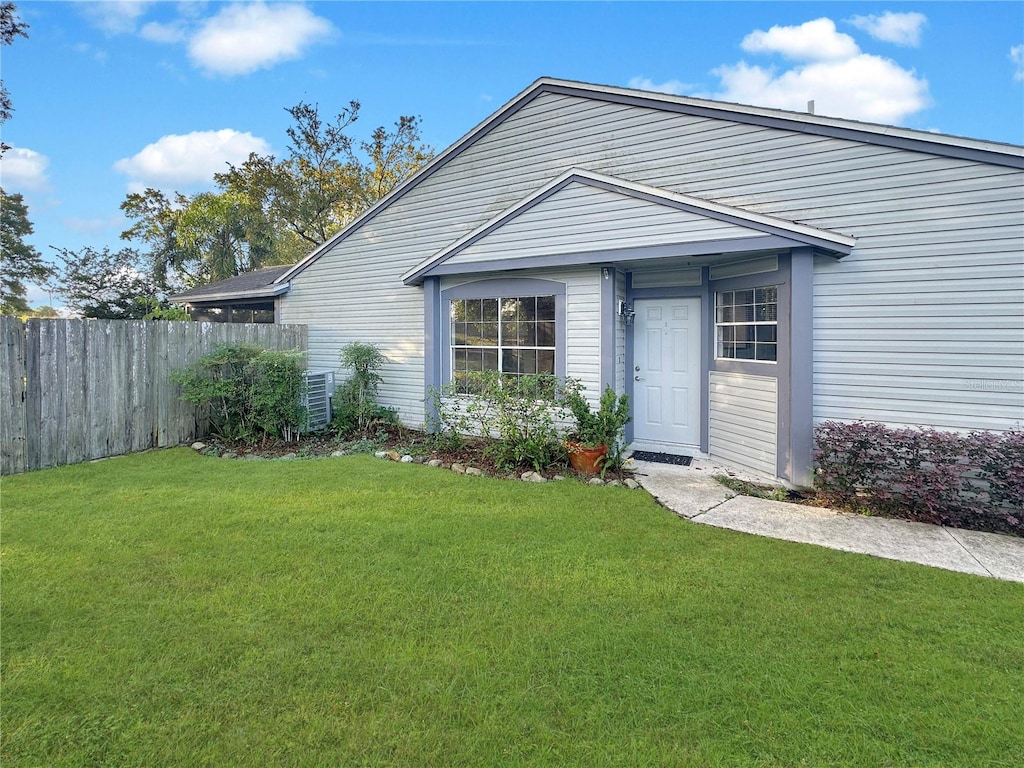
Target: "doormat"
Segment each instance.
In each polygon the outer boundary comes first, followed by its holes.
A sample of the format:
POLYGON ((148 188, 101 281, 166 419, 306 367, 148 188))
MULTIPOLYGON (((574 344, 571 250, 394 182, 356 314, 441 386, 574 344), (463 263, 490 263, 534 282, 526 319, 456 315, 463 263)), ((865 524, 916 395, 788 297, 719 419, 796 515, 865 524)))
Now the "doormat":
POLYGON ((675 455, 657 452, 639 451, 632 452, 632 458, 639 461, 644 461, 685 466, 690 466, 693 457, 687 456, 675 455))

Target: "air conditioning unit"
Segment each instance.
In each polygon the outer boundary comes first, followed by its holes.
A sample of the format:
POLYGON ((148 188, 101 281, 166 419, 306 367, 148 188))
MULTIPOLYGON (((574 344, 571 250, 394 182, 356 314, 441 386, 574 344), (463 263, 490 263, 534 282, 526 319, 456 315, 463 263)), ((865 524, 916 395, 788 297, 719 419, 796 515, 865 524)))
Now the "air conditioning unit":
POLYGON ((308 416, 305 432, 313 432, 325 429, 331 422, 331 398, 335 390, 334 371, 326 370, 306 371, 304 375, 305 382, 303 404, 306 408, 308 416))

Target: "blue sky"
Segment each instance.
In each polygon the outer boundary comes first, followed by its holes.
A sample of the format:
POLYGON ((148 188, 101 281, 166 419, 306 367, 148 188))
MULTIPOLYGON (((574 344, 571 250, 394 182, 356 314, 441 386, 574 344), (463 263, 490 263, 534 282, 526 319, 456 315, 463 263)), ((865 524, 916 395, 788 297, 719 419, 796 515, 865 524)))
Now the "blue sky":
MULTIPOLYGON (((253 151, 283 153, 289 117, 284 110, 302 100, 320 104, 321 114, 333 114, 354 98, 364 107, 352 133, 359 138, 407 113, 422 117, 423 139, 440 152, 541 75, 801 110, 812 97, 819 113, 1017 144, 1024 143, 1024 6, 1020 2, 816 3, 787 2, 413 3, 20 2, 16 4, 30 36, 2 49, 2 76, 14 102, 14 116, 2 129, 3 140, 14 147, 0 162, 0 182, 8 193, 24 193, 36 232, 29 240, 48 258, 55 247, 123 247, 118 235, 127 225, 118 208, 126 193, 148 186, 191 193, 210 188, 212 174, 253 151)), ((46 294, 33 288, 30 304, 50 303, 46 294)))

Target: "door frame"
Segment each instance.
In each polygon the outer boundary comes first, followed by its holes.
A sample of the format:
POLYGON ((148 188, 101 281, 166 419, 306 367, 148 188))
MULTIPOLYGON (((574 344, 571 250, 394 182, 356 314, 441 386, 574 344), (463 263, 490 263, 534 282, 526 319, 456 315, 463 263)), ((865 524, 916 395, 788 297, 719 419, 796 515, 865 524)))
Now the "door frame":
MULTIPOLYGON (((632 310, 634 301, 648 299, 700 299, 701 327, 699 335, 700 348, 700 373, 699 378, 700 400, 699 448, 702 455, 707 457, 709 441, 708 421, 709 405, 709 371, 711 367, 711 356, 714 350, 713 339, 712 306, 707 266, 701 268, 701 284, 688 286, 668 286, 644 288, 632 288, 632 272, 626 272, 626 304, 632 310)), ((625 391, 630 396, 631 408, 635 408, 635 397, 633 375, 634 366, 635 324, 626 326, 625 343, 625 391)), ((626 427, 626 440, 629 444, 634 438, 634 426, 632 420, 626 427)))

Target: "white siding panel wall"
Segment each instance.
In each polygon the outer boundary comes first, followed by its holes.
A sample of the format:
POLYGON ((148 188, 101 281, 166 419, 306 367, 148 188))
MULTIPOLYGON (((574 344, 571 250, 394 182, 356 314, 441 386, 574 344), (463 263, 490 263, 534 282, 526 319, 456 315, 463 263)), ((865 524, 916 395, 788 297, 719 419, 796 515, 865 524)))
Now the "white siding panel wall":
POLYGON ((709 400, 709 454, 739 466, 773 477, 777 476, 777 382, 776 378, 712 371, 710 375, 709 400))
POLYGON ((572 183, 494 231, 448 260, 448 264, 470 263, 523 257, 543 256, 630 247, 638 247, 756 236, 761 233, 742 226, 725 223, 663 205, 578 183, 572 183))
MULTIPOLYGON (((1024 235, 1021 224, 1024 196, 1021 172, 1012 169, 867 144, 555 94, 541 94, 341 243, 295 279, 282 305, 281 321, 310 324, 310 356, 315 367, 335 367, 340 344, 350 340, 376 341, 399 363, 386 372, 381 398, 414 424, 422 415, 422 289, 402 286, 399 276, 573 166, 857 236, 857 249, 840 262, 822 258, 815 267, 815 419, 863 418, 940 427, 1006 429, 1012 419, 1003 406, 1018 395, 1024 364, 1024 342, 1014 343, 1012 332, 1024 330, 1024 235), (863 330, 882 320, 890 324, 879 334, 863 330), (951 403, 936 398, 936 377, 951 403), (864 318, 864 326, 843 319, 864 318)), ((574 290, 568 296, 581 319, 594 314, 593 326, 570 324, 570 368, 596 380, 599 350, 596 275, 592 299, 574 290)))

